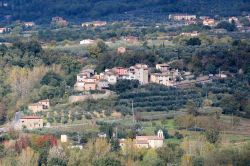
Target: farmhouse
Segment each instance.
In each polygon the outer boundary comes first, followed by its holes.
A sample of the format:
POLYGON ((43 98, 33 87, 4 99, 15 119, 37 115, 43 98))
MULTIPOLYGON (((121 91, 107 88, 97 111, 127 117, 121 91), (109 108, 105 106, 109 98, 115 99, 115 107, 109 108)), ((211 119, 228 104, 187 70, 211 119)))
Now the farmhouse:
POLYGON ((203 25, 208 26, 215 26, 216 24, 214 19, 210 19, 208 18, 203 20, 203 25))
POLYGON ((52 21, 51 22, 52 24, 56 24, 56 25, 64 27, 68 26, 68 21, 62 18, 63 17, 55 16, 57 17, 52 17, 52 21))
POLYGON ((126 48, 124 47, 121 47, 117 48, 117 53, 120 54, 124 54, 126 52, 126 48))
POLYGON ((165 72, 169 71, 170 67, 168 64, 164 63, 162 64, 156 64, 156 69, 162 71, 160 72, 165 72))
POLYGON ((45 99, 47 100, 41 100, 36 103, 33 103, 28 105, 28 109, 34 113, 40 112, 46 110, 50 107, 50 104, 49 99, 45 99))
POLYGON ((91 22, 88 22, 82 23, 82 27, 99 27, 104 26, 108 23, 105 21, 95 21, 91 22))
POLYGON ((17 130, 20 130, 25 128, 29 130, 40 128, 44 127, 43 126, 43 119, 41 117, 35 116, 23 116, 25 117, 21 117, 17 122, 18 123, 16 123, 14 128, 17 130))
POLYGON ((150 79, 151 82, 154 83, 161 84, 167 86, 173 86, 175 82, 172 75, 168 73, 152 73, 150 79))
POLYGON ((84 89, 85 91, 96 90, 97 88, 97 86, 95 82, 85 82, 84 85, 84 89))
POLYGON ((181 14, 170 14, 169 17, 170 20, 183 21, 195 20, 196 19, 196 15, 181 14))
POLYGON ((34 113, 43 111, 43 105, 39 103, 33 103, 28 105, 28 109, 30 110, 34 113))
MULTIPOLYGON (((133 140, 134 145, 138 148, 159 148, 163 146, 164 137, 163 132, 162 130, 159 130, 156 136, 136 136, 136 138, 137 139, 133 140)), ((119 142, 121 143, 119 143, 122 148, 124 148, 125 145, 126 147, 125 139, 121 139, 119 142)))
POLYGON ((27 27, 32 27, 36 24, 33 22, 24 22, 24 26, 27 27))
POLYGON ((8 30, 8 28, 0 28, 0 34, 6 33, 8 30))
POLYGON ((79 42, 81 43, 79 44, 84 45, 88 45, 95 44, 95 40, 87 39, 85 39, 79 42))
POLYGON ((118 79, 116 74, 112 71, 107 70, 103 73, 101 73, 102 77, 110 83, 108 84, 115 84, 117 82, 117 78, 118 79))
POLYGON ((182 36, 195 37, 199 36, 199 33, 196 31, 192 31, 194 32, 185 32, 181 33, 182 36))

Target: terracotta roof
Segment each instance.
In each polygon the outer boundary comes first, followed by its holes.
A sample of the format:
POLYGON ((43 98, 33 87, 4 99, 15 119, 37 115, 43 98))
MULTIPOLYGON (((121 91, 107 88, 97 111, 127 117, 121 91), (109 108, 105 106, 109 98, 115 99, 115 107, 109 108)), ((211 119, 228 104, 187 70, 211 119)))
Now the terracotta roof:
POLYGON ((148 140, 135 140, 135 143, 138 144, 148 144, 148 140))
POLYGON ((162 140, 164 139, 157 136, 136 136, 136 140, 162 140))
POLYGON ((25 116, 20 119, 43 119, 41 117, 37 116, 25 116))

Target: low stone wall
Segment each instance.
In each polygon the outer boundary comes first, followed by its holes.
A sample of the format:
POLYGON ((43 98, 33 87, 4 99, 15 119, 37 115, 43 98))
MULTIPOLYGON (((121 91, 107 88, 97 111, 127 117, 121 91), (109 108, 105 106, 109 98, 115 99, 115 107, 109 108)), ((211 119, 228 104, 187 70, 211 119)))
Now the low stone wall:
POLYGON ((106 99, 110 97, 111 95, 115 95, 113 94, 115 93, 107 90, 104 94, 89 94, 78 96, 70 96, 69 98, 69 102, 71 103, 84 101, 90 99, 96 100, 101 99, 106 99))

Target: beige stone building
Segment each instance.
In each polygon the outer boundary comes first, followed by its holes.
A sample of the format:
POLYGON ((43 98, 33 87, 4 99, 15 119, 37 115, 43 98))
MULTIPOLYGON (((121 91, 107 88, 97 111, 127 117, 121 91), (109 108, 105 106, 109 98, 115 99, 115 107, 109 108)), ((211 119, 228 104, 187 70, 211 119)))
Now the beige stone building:
POLYGON ((197 18, 196 15, 182 14, 170 14, 169 17, 169 19, 179 21, 184 21, 185 20, 186 21, 191 20, 195 20, 197 18))
POLYGON ((117 48, 117 53, 120 54, 124 54, 126 52, 126 48, 124 47, 121 47, 117 48))
POLYGON ((35 116, 23 116, 25 117, 21 117, 15 125, 15 127, 14 127, 16 130, 27 129, 29 130, 41 128, 43 127, 43 119, 41 117, 35 116))
POLYGON ((215 19, 212 19, 208 18, 203 20, 203 25, 208 26, 215 26, 216 24, 216 23, 215 19))
POLYGON ((84 85, 84 89, 85 91, 96 90, 97 88, 97 84, 94 82, 85 82, 84 85))
POLYGON ((97 89, 97 85, 99 81, 101 78, 101 76, 96 74, 94 70, 92 69, 84 69, 78 74, 77 75, 77 80, 74 86, 74 90, 79 91, 84 91, 95 90, 97 89))
POLYGON ((168 73, 152 73, 150 76, 150 82, 160 84, 167 86, 173 86, 175 82, 173 77, 174 76, 168 73))
POLYGON ((160 72, 165 72, 169 71, 170 67, 168 64, 164 63, 162 64, 156 64, 156 69, 162 71, 160 72))
POLYGON ((105 21, 95 21, 91 22, 88 22, 82 23, 82 27, 99 27, 107 25, 107 22, 105 21))
POLYGON ((28 109, 32 111, 34 113, 43 111, 43 105, 38 103, 33 103, 28 105, 28 109))
POLYGON ((46 100, 41 100, 36 103, 33 103, 28 105, 28 109, 34 113, 40 112, 43 111, 47 111, 45 110, 49 109, 50 105, 50 103, 49 99, 44 99, 46 100))
POLYGON ((50 103, 49 99, 44 99, 46 100, 40 100, 38 103, 42 105, 43 105, 44 110, 45 109, 48 109, 50 107, 50 103))
MULTIPOLYGON (((161 130, 159 130, 156 136, 136 136, 136 138, 137 139, 133 140, 134 144, 137 148, 159 148, 163 146, 164 144, 164 138, 163 131, 161 130)), ((120 140, 120 145, 122 149, 125 145, 126 147, 125 139, 121 139, 123 140, 120 140)))
POLYGON ((181 33, 181 36, 194 37, 200 36, 199 35, 198 31, 194 31, 192 32, 185 32, 181 33))
POLYGON ((131 68, 135 69, 134 70, 135 79, 138 80, 139 80, 140 84, 147 84, 149 81, 149 73, 148 66, 144 64, 137 64, 131 68))

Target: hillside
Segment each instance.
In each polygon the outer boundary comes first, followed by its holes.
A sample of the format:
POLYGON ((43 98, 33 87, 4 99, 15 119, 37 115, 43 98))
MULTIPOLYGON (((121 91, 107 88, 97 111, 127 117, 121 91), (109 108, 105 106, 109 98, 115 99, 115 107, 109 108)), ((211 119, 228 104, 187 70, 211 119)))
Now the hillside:
POLYGON ((69 20, 76 22, 84 20, 90 20, 96 18, 100 19, 101 18, 110 19, 114 18, 119 19, 120 17, 127 18, 129 13, 129 18, 140 15, 152 15, 154 12, 156 17, 170 13, 181 12, 188 13, 192 13, 200 15, 221 15, 225 16, 241 14, 243 12, 249 12, 250 6, 247 0, 207 0, 203 1, 199 0, 145 0, 119 0, 115 1, 105 0, 58 0, 54 1, 46 0, 0 0, 0 17, 3 18, 7 15, 11 15, 13 20, 17 20, 34 21, 41 24, 48 23, 53 16, 60 16, 64 17, 69 20))

